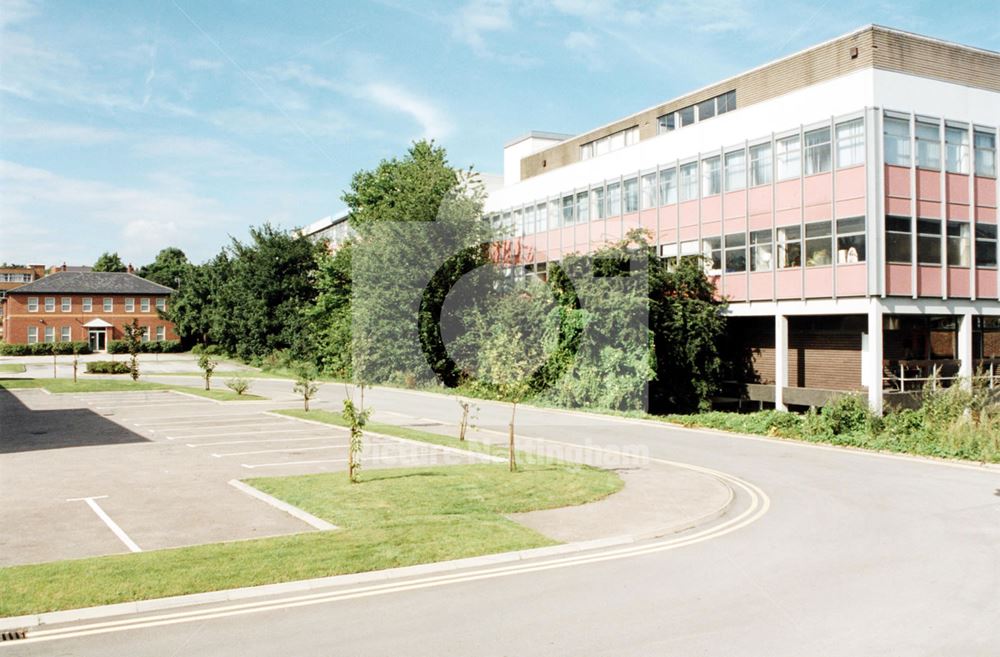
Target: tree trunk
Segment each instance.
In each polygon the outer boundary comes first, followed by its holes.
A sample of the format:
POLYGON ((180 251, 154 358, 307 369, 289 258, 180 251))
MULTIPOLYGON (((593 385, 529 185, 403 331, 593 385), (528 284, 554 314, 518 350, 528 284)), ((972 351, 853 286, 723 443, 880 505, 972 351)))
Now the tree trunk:
POLYGON ((57 378, 57 356, 54 352, 53 355, 53 379, 57 378))
POLYGON ((461 442, 465 440, 468 421, 469 409, 467 406, 463 406, 463 412, 460 427, 460 432, 459 439, 461 442))
POLYGON ((509 442, 508 446, 509 450, 509 470, 513 473, 517 469, 515 454, 515 438, 514 429, 515 423, 516 403, 512 403, 512 412, 509 427, 509 442))
POLYGON ((309 411, 309 399, 308 397, 304 397, 304 411, 307 412, 309 411))

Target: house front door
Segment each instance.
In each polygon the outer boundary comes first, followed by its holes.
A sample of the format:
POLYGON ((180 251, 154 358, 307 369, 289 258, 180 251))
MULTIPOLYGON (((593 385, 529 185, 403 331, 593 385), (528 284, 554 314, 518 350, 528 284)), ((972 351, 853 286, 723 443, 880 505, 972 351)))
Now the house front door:
POLYGON ((89 345, 92 352, 104 352, 106 349, 106 330, 102 328, 103 329, 89 329, 89 345))

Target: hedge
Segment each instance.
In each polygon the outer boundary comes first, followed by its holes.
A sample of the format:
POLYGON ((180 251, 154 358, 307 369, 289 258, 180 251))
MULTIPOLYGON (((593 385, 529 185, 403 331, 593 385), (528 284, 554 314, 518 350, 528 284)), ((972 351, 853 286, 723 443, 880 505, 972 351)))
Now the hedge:
POLYGON ((81 354, 88 354, 92 353, 89 345, 87 342, 76 341, 78 342, 61 342, 26 344, 16 344, 0 343, 0 355, 15 356, 54 355, 52 354, 63 355, 73 354, 76 349, 81 354))
POLYGON ((90 374, 126 374, 130 372, 130 368, 129 363, 112 361, 95 361, 86 363, 86 372, 90 374))
MULTIPOLYGON (((140 344, 139 353, 169 353, 182 351, 182 346, 179 340, 164 340, 160 341, 154 341, 144 342, 140 344)), ((128 349, 124 340, 111 340, 108 344, 107 352, 111 354, 124 354, 128 353, 128 349)))

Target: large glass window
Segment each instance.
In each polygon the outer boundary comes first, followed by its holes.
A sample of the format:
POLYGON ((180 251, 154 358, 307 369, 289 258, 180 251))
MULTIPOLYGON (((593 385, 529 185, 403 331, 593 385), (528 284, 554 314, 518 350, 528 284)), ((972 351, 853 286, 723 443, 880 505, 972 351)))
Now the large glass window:
POLYGON ((562 200, 562 225, 566 226, 574 224, 574 196, 565 196, 562 200))
POLYGON ((695 123, 695 110, 694 106, 689 106, 678 111, 677 115, 679 119, 679 127, 683 127, 695 123))
POLYGON ((543 232, 548 230, 548 217, 547 204, 541 203, 536 206, 536 228, 537 232, 543 232))
POLYGON ((919 264, 941 265, 941 221, 934 219, 917 219, 917 260, 919 264))
POLYGON ((969 174, 969 134, 966 128, 960 127, 946 126, 945 132, 946 152, 946 163, 947 171, 952 173, 969 174))
POLYGON ((671 113, 658 117, 658 134, 671 131, 675 129, 675 113, 671 112, 671 113))
POLYGON ((831 136, 829 127, 807 131, 804 136, 805 142, 805 174, 809 175, 831 171, 831 136))
POLYGON ((996 134, 991 132, 984 131, 976 129, 974 133, 975 161, 975 169, 976 175, 992 177, 996 177, 996 134))
POLYGON ((717 113, 722 114, 736 109, 736 90, 732 90, 717 97, 717 113))
POLYGON ((886 216, 886 255, 888 262, 910 264, 912 260, 912 232, 911 219, 906 216, 886 216))
POLYGON ((651 173, 642 176, 641 181, 641 205, 642 209, 652 209, 656 207, 657 203, 656 194, 657 190, 656 188, 657 182, 656 177, 656 173, 651 173))
POLYGON ((740 190, 744 189, 746 185, 746 151, 742 150, 734 151, 725 154, 725 190, 728 192, 740 190))
POLYGON ((524 209, 524 233, 527 235, 533 234, 537 231, 534 206, 530 206, 524 209))
POLYGON ((721 193, 721 182, 720 157, 716 156, 702 160, 702 196, 709 196, 721 193))
POLYGON ((721 237, 708 237, 702 239, 702 252, 705 262, 705 269, 710 273, 717 273, 721 272, 722 264, 722 260, 721 237))
POLYGON ((964 267, 971 267, 971 225, 967 222, 948 221, 946 225, 947 236, 946 240, 947 246, 947 262, 949 266, 964 267))
POLYGON ((772 154, 771 143, 754 146, 749 149, 750 155, 750 185, 753 187, 771 183, 772 179, 772 154))
POLYGON ((632 178, 624 181, 624 212, 629 213, 638 212, 639 208, 639 184, 637 178, 632 178))
POLYGON ((831 265, 832 261, 831 255, 832 245, 832 227, 830 221, 810 223, 805 225, 805 263, 807 267, 831 265))
POLYGON ((746 271, 747 263, 747 250, 746 246, 747 238, 746 233, 741 232, 725 236, 725 267, 727 273, 740 272, 746 271))
POLYGON ((676 203, 677 201, 677 181, 675 168, 661 170, 659 173, 659 200, 662 205, 676 203))
POLYGON ((604 219, 606 215, 605 212, 605 194, 603 186, 598 188, 592 189, 590 193, 591 209, 591 217, 595 220, 604 219))
POLYGON ((837 264, 850 264, 864 262, 866 258, 865 217, 850 217, 836 220, 837 235, 837 264))
POLYGON ((515 209, 512 214, 512 218, 513 236, 520 236, 524 234, 523 213, 521 209, 515 209))
POLYGON ((785 226, 776 228, 776 236, 778 263, 779 268, 788 268, 801 266, 801 226, 785 226))
POLYGON ((864 127, 863 120, 859 118, 836 125, 837 150, 837 168, 851 167, 863 163, 865 158, 864 147, 864 127))
POLYGON ((794 135, 776 141, 776 165, 777 181, 785 180, 799 177, 801 169, 801 143, 798 135, 794 135))
POLYGON ((589 192, 585 191, 577 193, 576 198, 576 221, 579 223, 584 223, 588 222, 590 218, 589 213, 589 192))
POLYGON ((997 244, 998 232, 996 224, 991 224, 977 223, 975 228, 976 238, 976 266, 986 268, 997 268, 997 244))
POLYGON ((686 201, 698 198, 698 162, 694 162, 680 166, 680 201, 686 201))
POLYGON ((885 116, 884 121, 884 140, 885 160, 886 164, 904 166, 910 166, 911 161, 910 144, 910 129, 909 120, 885 116))
POLYGON ((712 98, 697 104, 697 108, 698 112, 697 117, 699 121, 707 119, 715 116, 715 98, 712 98))
POLYGON ((940 132, 939 123, 919 120, 915 124, 915 130, 917 157, 917 166, 922 168, 940 170, 941 166, 941 155, 940 132))
POLYGON ((770 271, 772 267, 772 233, 769 228, 768 230, 751 231, 749 235, 750 251, 749 249, 750 261, 750 267, 752 271, 770 271))
POLYGON ((609 217, 613 217, 621 215, 621 185, 618 181, 607 185, 607 213, 609 217))

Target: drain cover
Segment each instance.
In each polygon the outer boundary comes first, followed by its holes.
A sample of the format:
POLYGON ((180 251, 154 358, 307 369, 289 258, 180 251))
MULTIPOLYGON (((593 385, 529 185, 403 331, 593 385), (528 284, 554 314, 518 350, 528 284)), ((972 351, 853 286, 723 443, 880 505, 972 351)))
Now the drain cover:
POLYGON ((3 631, 0 635, 0 642, 12 641, 26 638, 26 630, 22 629, 17 630, 3 631))

